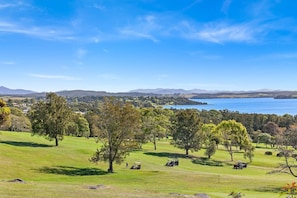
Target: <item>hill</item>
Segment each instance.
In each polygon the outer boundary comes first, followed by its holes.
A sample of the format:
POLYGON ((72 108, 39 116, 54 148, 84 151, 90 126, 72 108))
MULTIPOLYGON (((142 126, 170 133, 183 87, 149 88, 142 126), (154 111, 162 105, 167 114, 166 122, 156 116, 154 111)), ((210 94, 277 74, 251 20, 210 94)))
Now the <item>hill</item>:
MULTIPOLYGON (((88 159, 100 145, 96 144, 94 139, 71 137, 66 136, 59 147, 53 147, 52 143, 39 136, 32 136, 28 133, 8 132, 1 132, 0 149, 0 190, 1 198, 22 197, 54 198, 67 197, 96 197, 101 198, 122 197, 137 198, 141 197, 174 198, 181 197, 198 198, 194 194, 204 193, 213 198, 225 198, 232 191, 245 193, 246 197, 259 197, 264 198, 279 197, 281 186, 294 180, 289 174, 275 175, 266 174, 269 171, 274 170, 283 159, 276 157, 277 151, 270 148, 257 148, 253 162, 248 164, 248 168, 240 170, 233 169, 227 152, 221 147, 211 159, 203 158, 204 150, 193 153, 188 158, 184 157, 184 151, 173 147, 168 140, 164 139, 157 142, 159 148, 155 151, 151 143, 145 144, 142 150, 134 151, 127 157, 126 161, 130 166, 136 161, 141 163, 141 170, 131 170, 124 164, 114 166, 115 173, 107 174, 107 164, 102 162, 93 165, 88 159), (169 167, 164 166, 168 159, 173 157, 179 159, 179 166, 169 167), (272 151, 274 155, 270 156, 263 155, 266 150, 272 151), (25 182, 10 182, 17 178, 21 179, 25 182)), ((242 151, 237 151, 234 156, 236 160, 245 161, 242 151)))
POLYGON ((36 93, 33 91, 21 89, 10 89, 3 86, 0 86, 0 95, 24 95, 36 93))

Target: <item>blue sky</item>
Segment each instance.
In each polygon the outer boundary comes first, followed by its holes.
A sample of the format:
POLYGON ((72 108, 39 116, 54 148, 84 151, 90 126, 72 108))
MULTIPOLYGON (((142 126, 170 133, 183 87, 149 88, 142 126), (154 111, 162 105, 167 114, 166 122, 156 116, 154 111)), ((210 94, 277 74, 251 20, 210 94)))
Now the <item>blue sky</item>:
POLYGON ((16 89, 20 88, 36 91, 53 91, 78 89, 114 92, 122 92, 137 89, 172 88, 218 90, 251 90, 268 89, 297 90, 297 1, 293 0, 111 0, 0 0, 0 67, 1 71, 0 86, 16 89))

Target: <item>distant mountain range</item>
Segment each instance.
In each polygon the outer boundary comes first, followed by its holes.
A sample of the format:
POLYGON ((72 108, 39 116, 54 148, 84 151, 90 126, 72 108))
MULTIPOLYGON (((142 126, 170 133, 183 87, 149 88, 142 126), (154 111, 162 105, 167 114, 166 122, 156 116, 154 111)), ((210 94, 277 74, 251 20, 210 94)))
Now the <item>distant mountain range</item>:
MULTIPOLYGON (((189 90, 179 89, 167 89, 159 88, 157 89, 138 89, 127 92, 111 93, 103 91, 81 90, 72 90, 60 91, 56 92, 58 95, 66 97, 75 97, 96 96, 94 97, 103 96, 160 96, 164 95, 179 96, 183 96, 189 98, 237 98, 260 97, 272 97, 280 99, 285 98, 297 98, 297 91, 293 91, 271 90, 266 89, 251 91, 224 91, 212 90, 212 91, 200 89, 193 89, 189 90)), ((30 90, 18 89, 10 89, 0 85, 0 95, 5 96, 13 96, 36 97, 42 97, 46 96, 46 92, 35 92, 30 90)))
POLYGON ((10 89, 3 86, 0 86, 0 95, 24 95, 36 93, 36 92, 28 90, 20 89, 10 89))
POLYGON ((140 89, 132 90, 129 92, 142 93, 146 93, 161 94, 171 94, 169 95, 178 94, 185 94, 200 93, 198 94, 205 93, 215 93, 222 92, 216 90, 212 91, 200 89, 193 89, 189 90, 179 89, 170 89, 158 88, 156 89, 140 89))

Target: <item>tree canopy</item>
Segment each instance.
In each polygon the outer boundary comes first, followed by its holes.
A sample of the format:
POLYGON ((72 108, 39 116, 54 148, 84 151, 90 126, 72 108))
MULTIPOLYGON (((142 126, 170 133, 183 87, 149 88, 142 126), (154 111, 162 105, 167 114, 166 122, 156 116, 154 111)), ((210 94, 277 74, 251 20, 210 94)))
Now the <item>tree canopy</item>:
POLYGON ((246 129, 241 123, 237 122, 234 120, 225 120, 218 124, 216 129, 220 134, 222 138, 222 142, 225 147, 229 153, 231 158, 231 161, 233 161, 233 147, 237 147, 244 148, 248 147, 251 143, 250 144, 250 139, 246 129))
POLYGON ((94 162, 103 161, 107 161, 109 164, 108 172, 113 173, 113 163, 115 162, 119 164, 123 162, 126 156, 131 149, 135 148, 137 144, 135 138, 136 133, 140 131, 140 114, 138 110, 133 106, 129 103, 123 103, 112 98, 105 98, 105 99, 100 109, 97 121, 97 125, 99 130, 98 136, 98 140, 102 143, 102 148, 97 150, 90 160, 94 162))
POLYGON ((141 115, 142 121, 142 131, 144 132, 145 138, 154 144, 154 150, 158 149, 157 148, 157 138, 162 138, 168 134, 170 126, 171 126, 170 119, 171 114, 172 116, 172 111, 168 109, 163 109, 160 107, 156 108, 152 107, 147 107, 149 108, 143 108, 141 109, 142 117, 141 115))
POLYGON ((0 99, 0 126, 6 121, 9 119, 10 113, 10 108, 6 106, 6 102, 2 99, 0 99))
POLYGON ((176 116, 173 122, 173 129, 172 133, 173 139, 172 144, 177 147, 183 149, 185 149, 186 153, 185 153, 187 157, 188 155, 189 150, 194 151, 198 151, 201 147, 203 140, 203 136, 201 130, 202 123, 201 122, 200 118, 199 118, 197 110, 191 109, 187 109, 185 110, 179 110, 177 111, 175 116, 176 116))
POLYGON ((67 105, 66 100, 62 97, 54 93, 48 93, 45 101, 40 101, 33 105, 29 113, 29 117, 31 121, 32 125, 32 132, 34 136, 36 134, 44 136, 51 141, 51 140, 55 139, 55 145, 58 146, 58 141, 63 139, 66 130, 70 121, 72 111, 67 105))

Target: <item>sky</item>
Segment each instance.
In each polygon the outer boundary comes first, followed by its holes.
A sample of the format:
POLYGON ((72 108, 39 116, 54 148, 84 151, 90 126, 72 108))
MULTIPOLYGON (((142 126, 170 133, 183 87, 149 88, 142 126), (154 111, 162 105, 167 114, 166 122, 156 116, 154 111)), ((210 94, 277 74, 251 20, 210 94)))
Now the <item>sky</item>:
POLYGON ((137 89, 153 89, 157 88, 244 91, 267 89, 280 90, 297 90, 297 0, 291 0, 0 0, 0 85, 13 89, 25 89, 41 92, 68 90, 89 90, 113 92, 124 92, 137 89))

